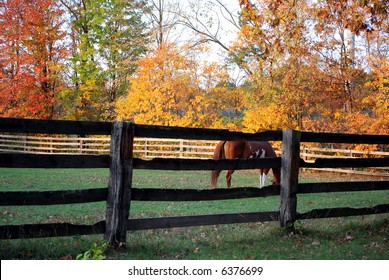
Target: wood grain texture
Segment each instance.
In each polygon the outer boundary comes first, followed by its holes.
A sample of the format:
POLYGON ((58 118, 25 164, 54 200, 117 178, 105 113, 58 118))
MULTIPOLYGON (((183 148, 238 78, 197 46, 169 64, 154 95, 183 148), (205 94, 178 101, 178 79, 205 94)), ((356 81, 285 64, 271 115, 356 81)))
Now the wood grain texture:
POLYGON ((127 229, 131 231, 136 230, 156 229, 165 228, 187 227, 194 226, 216 225, 220 224, 243 223, 256 222, 273 221, 277 221, 279 213, 278 211, 273 211, 269 212, 240 213, 223 214, 203 215, 171 217, 129 219, 127 225, 127 229))
POLYGON ((106 217, 106 231, 104 237, 111 246, 115 248, 125 248, 126 244, 127 226, 126 224, 129 216, 129 212, 131 197, 132 178, 133 168, 133 153, 134 125, 133 123, 123 122, 115 123, 112 130, 110 155, 111 157, 108 191, 106 217))
POLYGON ((280 223, 281 227, 290 228, 292 227, 296 219, 297 199, 298 179, 299 174, 300 152, 300 139, 301 135, 300 132, 292 130, 283 131, 282 156, 281 167, 281 184, 280 194, 281 198, 280 205, 280 223))

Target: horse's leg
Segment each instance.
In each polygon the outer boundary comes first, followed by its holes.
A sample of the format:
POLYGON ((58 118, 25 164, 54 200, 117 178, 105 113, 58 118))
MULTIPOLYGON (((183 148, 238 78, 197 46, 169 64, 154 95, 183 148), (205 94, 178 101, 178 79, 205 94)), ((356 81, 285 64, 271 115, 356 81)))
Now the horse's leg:
POLYGON ((231 186, 231 179, 232 175, 234 172, 234 170, 228 170, 226 177, 227 185, 228 188, 232 187, 231 186))
POLYGON ((266 183, 266 180, 268 175, 269 169, 266 169, 262 170, 261 180, 260 184, 260 188, 264 187, 266 183))
MULTIPOLYGON (((260 188, 264 187, 265 185, 267 174, 268 170, 266 169, 260 169, 260 188)), ((265 151, 266 153, 265 149, 262 149, 262 152, 259 158, 265 158, 265 151)))
POLYGON ((266 181, 268 174, 266 173, 264 173, 262 177, 262 184, 261 182, 262 186, 263 188, 266 184, 266 181))
POLYGON ((221 170, 212 170, 211 182, 211 186, 212 188, 216 188, 217 186, 217 181, 219 176, 221 172, 221 170))
POLYGON ((263 169, 259 169, 260 177, 260 189, 262 187, 262 183, 263 169))

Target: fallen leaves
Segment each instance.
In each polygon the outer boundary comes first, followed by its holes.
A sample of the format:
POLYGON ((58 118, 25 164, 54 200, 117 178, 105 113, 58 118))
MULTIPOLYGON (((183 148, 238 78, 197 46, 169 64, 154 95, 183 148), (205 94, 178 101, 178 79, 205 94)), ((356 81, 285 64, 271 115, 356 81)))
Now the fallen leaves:
POLYGON ((345 235, 345 236, 344 240, 347 241, 351 241, 355 238, 354 237, 350 235, 351 234, 347 232, 345 235))

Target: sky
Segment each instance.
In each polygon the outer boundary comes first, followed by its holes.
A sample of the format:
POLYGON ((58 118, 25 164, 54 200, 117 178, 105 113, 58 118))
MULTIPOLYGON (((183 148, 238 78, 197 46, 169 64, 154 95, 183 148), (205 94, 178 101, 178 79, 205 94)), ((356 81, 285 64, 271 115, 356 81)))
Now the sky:
MULTIPOLYGON (((236 34, 238 30, 228 19, 229 15, 219 7, 218 1, 224 4, 226 8, 234 14, 237 15, 239 8, 239 0, 190 0, 192 1, 184 0, 167 0, 171 3, 175 3, 178 1, 180 9, 193 18, 196 16, 205 24, 210 32, 217 35, 221 42, 227 46, 236 38, 236 34), (197 9, 199 4, 204 8, 200 10, 197 9), (196 3, 195 6, 191 6, 191 2, 196 3)), ((184 26, 178 26, 175 31, 170 33, 170 40, 178 43, 182 42, 184 43, 188 41, 188 38, 193 35, 192 31, 188 31, 184 26)), ((220 52, 220 47, 214 44, 213 48, 215 52, 212 56, 217 56, 217 52, 220 52)), ((201 31, 206 31, 206 27, 194 22, 201 31)), ((226 53, 222 51, 221 55, 225 57, 226 53)))
MULTIPOLYGON (((204 8, 198 13, 198 17, 207 24, 211 33, 216 34, 219 40, 228 47, 236 37, 238 31, 237 27, 232 24, 227 12, 222 9, 218 1, 222 3, 230 12, 236 16, 240 10, 239 5, 239 0, 192 0, 197 6, 200 2, 204 8)), ((225 60, 228 54, 226 50, 216 43, 208 43, 209 51, 201 59, 208 61, 223 63, 225 60)), ((172 35, 172 40, 179 43, 180 41, 186 43, 189 37, 193 36, 193 32, 188 30, 181 26, 172 35)), ((195 17, 195 13, 197 9, 190 6, 191 1, 183 0, 179 1, 180 8, 186 12, 189 11, 190 16, 195 17)), ((230 72, 231 78, 239 83, 245 73, 235 67, 231 67, 230 72)), ((199 27, 203 31, 205 31, 205 27, 198 23, 195 27, 199 27)), ((174 2, 178 0, 168 0, 174 2)))

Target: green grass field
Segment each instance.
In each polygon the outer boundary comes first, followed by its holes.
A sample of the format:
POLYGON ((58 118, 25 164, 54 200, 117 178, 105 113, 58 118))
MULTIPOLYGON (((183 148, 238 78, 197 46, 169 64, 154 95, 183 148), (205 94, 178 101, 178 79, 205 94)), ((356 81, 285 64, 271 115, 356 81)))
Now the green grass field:
MULTIPOLYGON (((389 214, 354 217, 297 221, 295 234, 291 235, 280 229, 277 222, 239 224, 139 231, 128 233, 126 250, 121 252, 106 252, 107 259, 389 259, 389 214)), ((5 191, 29 191, 107 188, 108 169, 9 169, 1 168, 0 173, 0 190, 5 191)), ((130 213, 131 217, 150 217, 264 211, 278 210, 279 196, 272 197, 217 201, 185 202, 132 202, 130 213)), ((73 259, 79 254, 91 249, 93 243, 103 244, 103 235, 14 240, 0 240, 0 259, 73 259)), ((81 204, 44 206, 24 206, 0 207, 0 224, 46 223, 67 222, 78 224, 91 224, 105 219, 105 202, 81 204)), ((366 207, 389 202, 389 191, 369 192, 333 193, 305 195, 298 195, 298 213, 317 208, 344 207, 366 207)), ((134 187, 177 188, 209 189, 210 172, 192 172, 134 170, 134 187)), ((259 185, 259 177, 255 171, 237 171, 233 176, 233 187, 250 187, 259 185)), ((299 182, 310 182, 343 180, 370 179, 327 174, 302 173, 299 182)), ((225 187, 225 173, 219 179, 219 187, 225 187)))

